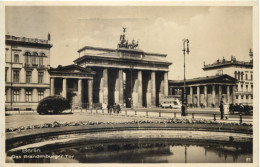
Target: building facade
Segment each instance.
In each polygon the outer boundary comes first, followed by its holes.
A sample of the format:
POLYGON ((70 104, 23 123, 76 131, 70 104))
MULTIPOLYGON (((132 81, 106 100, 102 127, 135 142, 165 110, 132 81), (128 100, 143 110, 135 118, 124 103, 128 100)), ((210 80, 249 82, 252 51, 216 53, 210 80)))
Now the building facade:
POLYGON ((92 108, 93 104, 93 78, 95 74, 95 72, 87 68, 85 68, 72 64, 73 65, 63 66, 59 66, 56 68, 50 68, 49 71, 51 83, 51 95, 60 95, 69 100, 73 108, 92 108))
POLYGON ((97 104, 101 104, 103 106, 112 105, 116 103, 128 108, 133 107, 137 108, 141 107, 151 107, 159 105, 159 101, 160 97, 168 95, 168 74, 170 62, 166 62, 166 54, 160 54, 148 53, 138 49, 138 43, 133 40, 130 44, 125 38, 125 28, 120 38, 117 49, 113 49, 96 47, 86 46, 79 50, 78 49, 79 58, 75 60, 73 65, 50 70, 51 78, 51 94, 60 94, 69 99, 72 104, 78 107, 86 107, 91 108, 97 104), (72 71, 76 71, 78 76, 73 77, 70 75, 72 71), (56 73, 64 73, 58 76, 52 72, 56 69, 56 73))
MULTIPOLYGON (((221 101, 222 101, 229 104, 234 104, 235 100, 236 79, 227 75, 213 75, 215 76, 210 76, 191 79, 187 79, 186 82, 187 104, 188 106, 193 107, 202 107, 200 106, 209 107, 218 107, 221 101)), ((181 97, 184 88, 184 84, 183 80, 170 80, 169 83, 169 94, 171 95, 175 95, 181 97)))
POLYGON ((5 46, 5 105, 7 110, 27 110, 36 109, 39 100, 45 97, 50 95, 50 82, 48 70, 50 66, 50 49, 52 46, 50 43, 50 35, 48 35, 48 40, 40 39, 29 38, 6 35, 5 38, 6 45, 5 46))
POLYGON ((226 74, 231 76, 238 80, 237 81, 235 89, 235 103, 240 104, 240 103, 247 104, 252 104, 253 102, 253 54, 251 50, 250 48, 249 57, 250 55, 250 60, 249 62, 241 61, 237 61, 235 57, 231 56, 231 60, 225 60, 225 58, 222 59, 224 60, 216 60, 218 61, 212 64, 204 64, 203 70, 204 70, 206 75, 221 75, 226 74))
POLYGON ((136 49, 120 48, 116 49, 98 48, 86 46, 78 51, 80 55, 80 58, 76 59, 74 63, 84 68, 89 68, 96 73, 93 79, 93 103, 99 103, 111 105, 116 103, 126 107, 133 107, 137 108, 148 107, 154 107, 159 105, 160 97, 168 95, 168 72, 170 63, 165 60, 167 55, 161 54, 155 54, 143 52, 142 50, 136 49))

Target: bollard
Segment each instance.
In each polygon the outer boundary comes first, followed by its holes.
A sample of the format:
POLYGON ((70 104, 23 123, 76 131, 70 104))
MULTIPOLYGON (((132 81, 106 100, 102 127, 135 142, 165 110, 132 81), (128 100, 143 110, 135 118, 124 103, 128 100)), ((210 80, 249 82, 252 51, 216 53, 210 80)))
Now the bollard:
POLYGON ((174 118, 176 118, 176 112, 174 112, 174 118))
POLYGON ((137 111, 135 109, 135 115, 137 115, 137 111))
POLYGON ((148 111, 146 111, 146 116, 148 119, 148 111))
POLYGON ((216 114, 214 112, 213 116, 214 114, 214 121, 216 121, 216 114))
POLYGON ((125 114, 127 117, 127 110, 125 110, 125 114))
POLYGON ((239 121, 241 125, 242 123, 242 114, 240 112, 240 121, 239 121))
POLYGON ((194 113, 192 113, 192 119, 194 119, 194 113))
POLYGON ((159 112, 159 117, 161 117, 161 112, 159 112))
POLYGON ((104 116, 104 109, 102 109, 102 113, 104 116))
POLYGON ((96 108, 96 113, 97 115, 98 111, 96 108))

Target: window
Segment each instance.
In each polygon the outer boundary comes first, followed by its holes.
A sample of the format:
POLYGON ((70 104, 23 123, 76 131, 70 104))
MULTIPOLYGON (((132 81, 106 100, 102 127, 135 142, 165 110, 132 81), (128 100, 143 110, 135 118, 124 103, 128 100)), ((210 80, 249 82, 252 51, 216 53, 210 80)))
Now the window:
POLYGON ((20 55, 16 54, 14 56, 14 63, 19 63, 19 56, 20 55))
POLYGON ((39 57, 39 65, 42 66, 43 64, 43 57, 39 57))
POLYGON ((18 70, 14 70, 13 78, 14 76, 13 80, 14 78, 14 82, 19 82, 19 72, 21 71, 18 70))
POLYGON ((39 53, 35 52, 34 53, 31 60, 32 62, 32 64, 37 64, 36 61, 36 57, 39 55, 37 54, 39 53))
POLYGON ((30 91, 26 91, 26 102, 31 102, 32 100, 32 92, 30 91))
POLYGON ((43 65, 43 57, 46 55, 43 53, 41 53, 41 56, 39 58, 39 64, 40 66, 43 65))
POLYGON ((19 91, 18 90, 14 90, 13 93, 13 100, 14 102, 18 102, 19 100, 19 91))
POLYGON ((243 77, 244 73, 242 71, 241 75, 241 79, 243 82, 243 77))
POLYGON ((237 78, 237 72, 236 70, 234 74, 235 78, 236 80, 237 78))
POLYGON ((43 79, 44 73, 42 72, 38 72, 38 83, 43 83, 43 79))
POLYGON ((248 99, 248 95, 246 95, 246 99, 248 99))
POLYGON ((248 85, 246 85, 246 91, 248 91, 248 85))
POLYGON ((5 82, 7 82, 7 75, 8 69, 6 67, 5 72, 5 82))
POLYGON ((251 80, 253 80, 253 74, 251 74, 251 80))
POLYGON ((251 95, 251 99, 253 99, 253 95, 251 95))
POLYGON ((236 99, 238 99, 238 95, 237 94, 236 99))
POLYGON ((238 72, 238 78, 236 79, 240 80, 240 72, 238 72))
POLYGON ((251 85, 251 91, 253 91, 253 85, 251 85))
POLYGON ((243 91, 243 84, 241 84, 241 91, 243 91))
POLYGON ((249 75, 245 74, 245 80, 248 80, 248 76, 249 75))
POLYGON ((26 71, 26 83, 31 83, 32 77, 32 72, 30 71, 26 71))
POLYGON ((244 95, 241 95, 241 99, 245 98, 244 97, 244 95))
POLYGON ((236 91, 238 91, 238 85, 236 85, 236 91))
POLYGON ((31 56, 29 52, 26 52, 25 55, 25 64, 29 64, 29 57, 31 56))
POLYGON ((43 91, 38 91, 38 99, 39 101, 43 99, 44 93, 43 91))

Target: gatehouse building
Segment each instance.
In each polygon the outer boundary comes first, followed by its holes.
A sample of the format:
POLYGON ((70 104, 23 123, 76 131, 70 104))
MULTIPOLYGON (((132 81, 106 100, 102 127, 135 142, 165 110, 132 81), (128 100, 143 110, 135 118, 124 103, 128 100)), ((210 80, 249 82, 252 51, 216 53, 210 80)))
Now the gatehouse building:
POLYGON ((203 69, 206 75, 219 75, 226 74, 235 78, 237 81, 235 89, 235 96, 234 103, 241 104, 239 103, 246 104, 253 104, 253 53, 251 49, 250 49, 249 53, 250 61, 238 61, 235 56, 231 56, 231 60, 226 60, 223 56, 223 60, 218 60, 215 62, 211 64, 205 64, 204 62, 204 66, 203 69))

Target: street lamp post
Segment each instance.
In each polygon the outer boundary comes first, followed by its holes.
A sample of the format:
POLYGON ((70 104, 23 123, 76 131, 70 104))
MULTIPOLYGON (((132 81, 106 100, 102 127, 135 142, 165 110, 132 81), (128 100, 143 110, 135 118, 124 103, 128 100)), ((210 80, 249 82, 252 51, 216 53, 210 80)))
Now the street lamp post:
POLYGON ((189 48, 189 40, 187 39, 183 39, 183 48, 182 52, 183 50, 184 60, 184 85, 183 92, 182 107, 182 116, 186 116, 187 100, 186 87, 186 83, 185 68, 185 55, 187 52, 188 56, 190 51, 189 48), (185 48, 185 44, 187 44, 186 46, 185 48))

